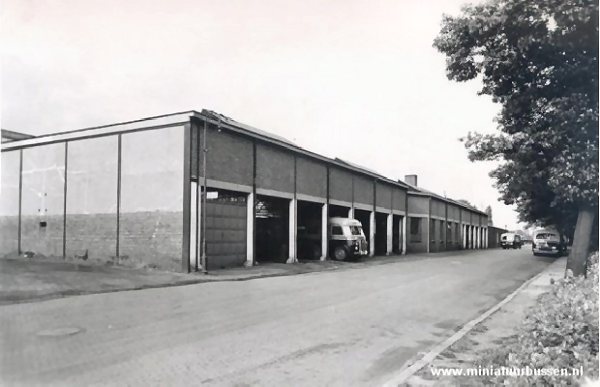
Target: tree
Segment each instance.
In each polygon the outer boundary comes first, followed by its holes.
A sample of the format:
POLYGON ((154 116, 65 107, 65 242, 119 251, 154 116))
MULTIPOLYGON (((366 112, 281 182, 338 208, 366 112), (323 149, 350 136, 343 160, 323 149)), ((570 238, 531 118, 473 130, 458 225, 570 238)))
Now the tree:
POLYGON ((483 4, 463 7, 459 17, 444 16, 440 33, 433 45, 445 55, 448 79, 460 82, 480 78, 483 84, 480 94, 489 95, 502 107, 497 119, 499 133, 491 135, 471 133, 464 139, 471 160, 495 160, 500 164, 491 174, 505 204, 515 204, 521 220, 533 223, 553 223, 564 233, 574 228, 574 243, 566 266, 576 275, 584 274, 594 221, 598 207, 598 2, 594 0, 489 0, 483 4))
POLYGON ((486 215, 487 213, 488 222, 488 226, 493 226, 493 218, 492 209, 490 205, 488 205, 485 210, 486 215))

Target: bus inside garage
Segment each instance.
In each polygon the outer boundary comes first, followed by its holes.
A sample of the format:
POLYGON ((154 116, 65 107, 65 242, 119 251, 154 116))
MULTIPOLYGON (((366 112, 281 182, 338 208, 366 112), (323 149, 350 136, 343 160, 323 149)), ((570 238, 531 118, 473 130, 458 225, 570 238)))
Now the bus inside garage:
POLYGON ((354 218, 359 221, 362 225, 363 232, 366 238, 368 243, 372 243, 373 242, 369 239, 370 233, 370 216, 371 212, 366 210, 356 209, 355 207, 354 212, 354 218))

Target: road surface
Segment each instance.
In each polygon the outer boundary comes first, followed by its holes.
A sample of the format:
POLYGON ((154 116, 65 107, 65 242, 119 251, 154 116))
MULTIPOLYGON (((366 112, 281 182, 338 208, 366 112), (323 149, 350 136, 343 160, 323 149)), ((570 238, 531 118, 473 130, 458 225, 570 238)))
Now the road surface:
POLYGON ((378 385, 385 381, 408 360, 448 337, 462 325, 497 303, 526 280, 543 270, 553 259, 532 256, 530 249, 518 250, 484 250, 430 255, 423 259, 398 258, 397 262, 335 271, 234 282, 223 282, 72 297, 33 303, 0 306, 0 384, 117 385, 315 386, 320 385, 349 386, 378 385))

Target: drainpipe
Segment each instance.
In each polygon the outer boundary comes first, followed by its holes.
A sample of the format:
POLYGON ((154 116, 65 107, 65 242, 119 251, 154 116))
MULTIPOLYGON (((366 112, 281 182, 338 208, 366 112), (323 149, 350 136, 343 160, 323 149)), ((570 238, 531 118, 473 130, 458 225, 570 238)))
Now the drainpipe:
MULTIPOLYGON (((206 162, 207 156, 206 158, 207 150, 206 144, 207 134, 207 119, 204 120, 203 133, 202 155, 203 159, 203 184, 202 207, 202 236, 201 262, 202 268, 202 273, 208 274, 207 267, 206 242, 206 210, 207 188, 207 177, 206 173, 207 171, 206 162)), ((219 128, 220 126, 220 119, 219 121, 219 128)))

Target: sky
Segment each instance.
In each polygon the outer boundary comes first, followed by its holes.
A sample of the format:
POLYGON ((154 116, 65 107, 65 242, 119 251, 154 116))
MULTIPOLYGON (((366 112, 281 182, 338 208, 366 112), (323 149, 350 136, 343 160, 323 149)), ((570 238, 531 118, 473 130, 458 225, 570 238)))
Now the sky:
POLYGON ((393 179, 401 179, 407 174, 418 174, 418 185, 454 199, 466 199, 482 210, 491 204, 495 226, 517 228, 517 216, 512 207, 502 204, 488 174, 495 164, 468 161, 467 152, 459 139, 471 131, 491 133, 497 129, 494 119, 500 108, 489 97, 476 95, 482 84, 477 80, 465 83, 450 82, 445 75, 445 57, 431 46, 439 31, 443 14, 457 14, 465 0, 227 0, 223 1, 183 0, 3 0, 1 12, 2 54, 0 122, 3 128, 37 135, 114 123, 180 111, 210 109, 242 122, 287 138, 308 150, 357 163, 393 179))

